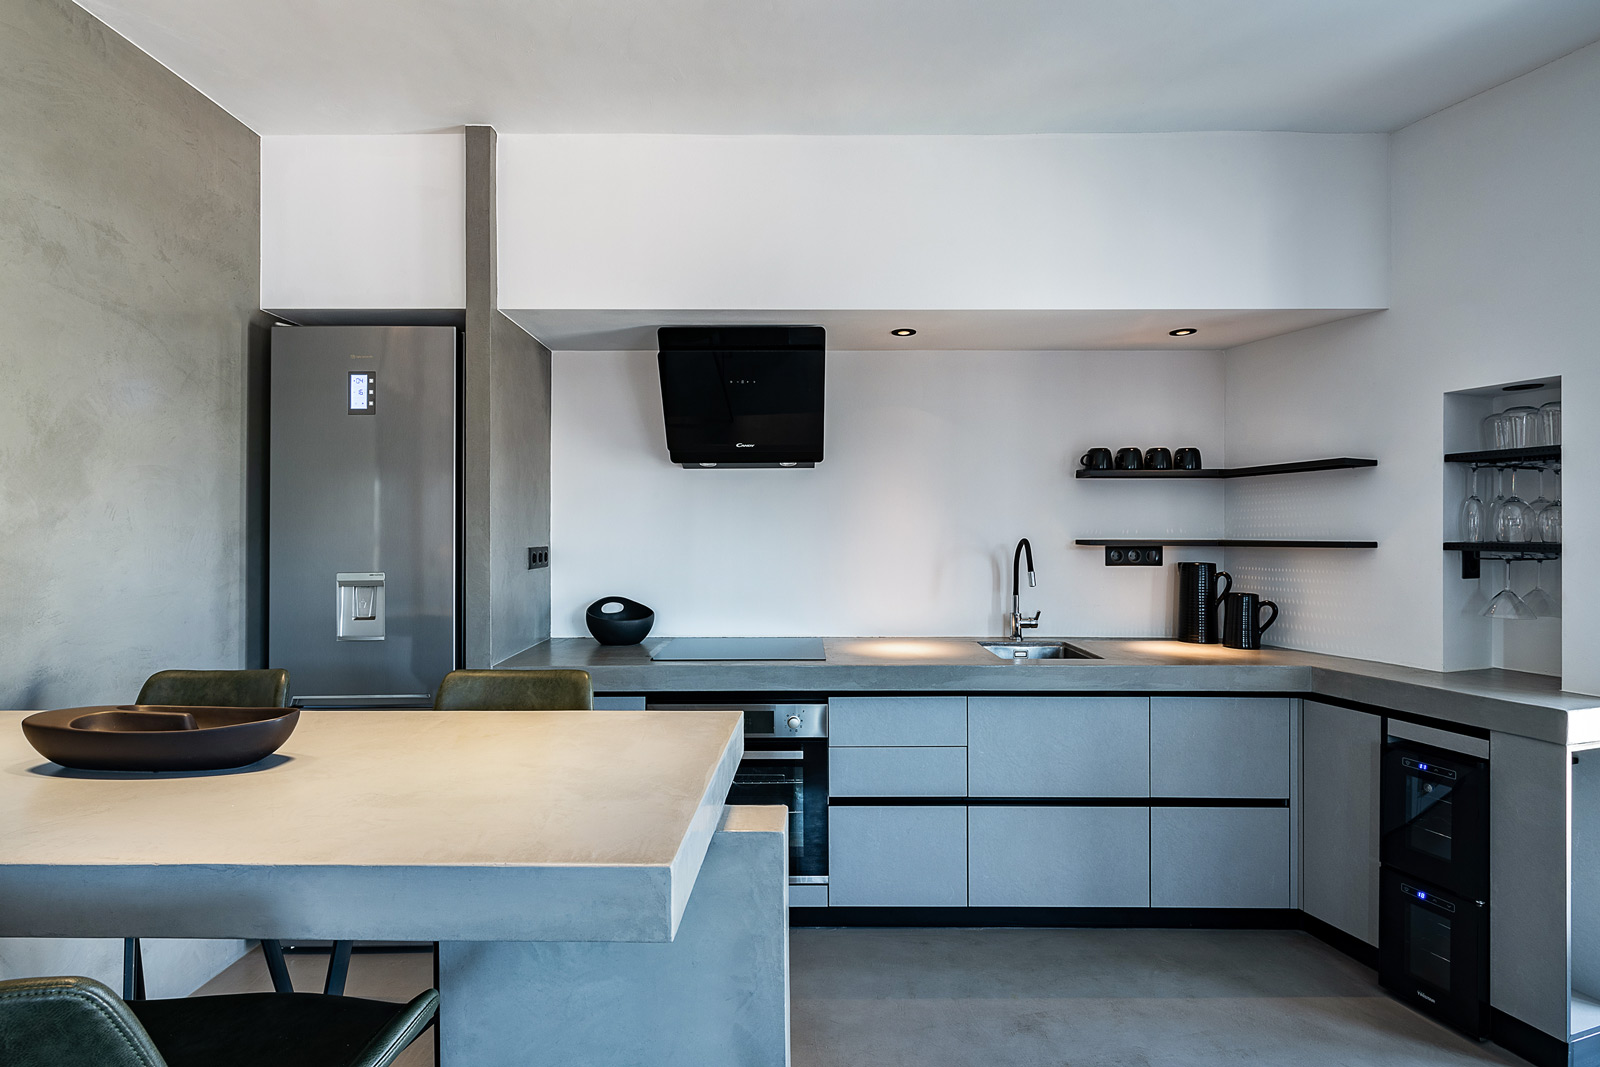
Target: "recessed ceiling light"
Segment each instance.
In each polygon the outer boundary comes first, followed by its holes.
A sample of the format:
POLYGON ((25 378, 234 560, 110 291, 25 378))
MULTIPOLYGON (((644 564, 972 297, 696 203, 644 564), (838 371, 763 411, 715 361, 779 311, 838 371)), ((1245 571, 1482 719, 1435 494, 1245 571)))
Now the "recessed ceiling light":
POLYGON ((915 335, 917 330, 909 328, 899 328, 890 331, 892 335, 899 337, 907 337, 915 335))
POLYGON ((1539 382, 1533 382, 1510 385, 1503 388, 1504 392, 1526 391, 1540 389, 1545 387, 1545 383, 1539 382))
POLYGON ((1169 336, 1180 337, 1185 337, 1193 335, 1198 332, 1196 328, 1180 328, 1169 331, 1169 336))

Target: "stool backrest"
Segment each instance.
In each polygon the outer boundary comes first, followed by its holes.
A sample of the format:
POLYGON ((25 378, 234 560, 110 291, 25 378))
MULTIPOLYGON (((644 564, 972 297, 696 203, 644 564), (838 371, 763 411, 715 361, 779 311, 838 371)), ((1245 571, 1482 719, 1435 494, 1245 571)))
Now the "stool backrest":
POLYGON ((141 689, 136 702, 143 705, 234 707, 287 707, 289 678, 288 671, 281 669, 258 670, 163 670, 149 677, 141 689))
POLYGON ((435 710, 592 710, 592 688, 590 676, 586 671, 557 669, 541 670, 486 670, 455 670, 442 679, 434 704, 435 710))
POLYGON ((166 1067, 166 1063, 126 1004, 103 984, 84 977, 52 977, 0 981, 0 1063, 10 1067, 166 1067))

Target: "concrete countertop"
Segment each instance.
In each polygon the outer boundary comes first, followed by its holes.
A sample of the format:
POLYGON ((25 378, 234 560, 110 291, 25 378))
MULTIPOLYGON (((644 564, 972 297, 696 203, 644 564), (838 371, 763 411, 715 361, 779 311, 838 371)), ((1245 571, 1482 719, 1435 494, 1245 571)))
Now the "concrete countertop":
POLYGON ((1101 658, 1005 662, 978 646, 978 638, 825 638, 825 661, 652 662, 648 654, 666 638, 651 638, 635 646, 602 646, 591 639, 561 638, 539 644, 498 665, 515 668, 563 667, 589 670, 597 693, 797 693, 826 695, 851 692, 1082 693, 1105 692, 1194 693, 1260 692, 1283 693, 1350 701, 1476 728, 1511 733, 1565 745, 1600 744, 1600 697, 1564 692, 1555 678, 1498 669, 1443 673, 1388 664, 1288 650, 1245 651, 1169 640, 1029 637, 1029 641, 1067 641, 1101 658))
POLYGON ((149 774, 71 771, 43 759, 27 744, 19 725, 26 712, 0 712, 0 936, 278 937, 419 940, 667 941, 673 937, 723 809, 744 742, 738 713, 307 711, 280 752, 245 771, 149 774))

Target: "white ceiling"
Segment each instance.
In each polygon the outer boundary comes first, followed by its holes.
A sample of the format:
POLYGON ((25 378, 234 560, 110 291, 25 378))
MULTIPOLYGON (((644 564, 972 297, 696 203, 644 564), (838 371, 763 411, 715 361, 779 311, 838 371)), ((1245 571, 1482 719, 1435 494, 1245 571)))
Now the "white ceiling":
POLYGON ((478 122, 513 132, 791 133, 1025 133, 1262 130, 1365 132, 1392 130, 1600 38, 1600 0, 81 0, 87 8, 261 134, 411 132, 478 122))
POLYGON ((663 325, 738 324, 806 324, 826 327, 828 349, 847 351, 904 350, 920 351, 1201 350, 1225 349, 1367 312, 1372 309, 1192 310, 618 310, 507 310, 503 312, 552 351, 653 351, 657 348, 656 328, 663 325), (1194 335, 1175 339, 1167 331, 1188 327, 1198 330, 1194 335), (894 337, 890 330, 904 327, 918 330, 912 337, 894 337))

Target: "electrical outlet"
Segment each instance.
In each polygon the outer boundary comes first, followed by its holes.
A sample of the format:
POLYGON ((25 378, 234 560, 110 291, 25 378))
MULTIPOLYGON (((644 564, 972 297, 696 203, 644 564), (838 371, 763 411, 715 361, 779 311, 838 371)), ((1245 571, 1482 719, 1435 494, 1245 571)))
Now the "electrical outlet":
POLYGON ((528 547, 528 569, 540 569, 549 567, 549 546, 528 547))
POLYGON ((1106 546, 1105 551, 1105 566, 1163 566, 1163 550, 1161 546, 1106 546))

